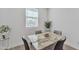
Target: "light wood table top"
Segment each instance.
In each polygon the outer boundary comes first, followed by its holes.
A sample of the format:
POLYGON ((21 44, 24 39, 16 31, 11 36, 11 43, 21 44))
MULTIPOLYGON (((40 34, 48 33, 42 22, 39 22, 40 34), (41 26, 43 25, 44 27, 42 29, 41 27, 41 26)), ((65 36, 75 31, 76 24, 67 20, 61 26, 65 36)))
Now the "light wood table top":
POLYGON ((32 44, 36 50, 39 50, 44 48, 52 44, 53 44, 62 39, 62 36, 60 36, 56 34, 55 34, 52 32, 47 32, 43 33, 35 35, 29 35, 28 37, 32 43, 32 44), (49 37, 45 37, 45 34, 49 34, 49 37))

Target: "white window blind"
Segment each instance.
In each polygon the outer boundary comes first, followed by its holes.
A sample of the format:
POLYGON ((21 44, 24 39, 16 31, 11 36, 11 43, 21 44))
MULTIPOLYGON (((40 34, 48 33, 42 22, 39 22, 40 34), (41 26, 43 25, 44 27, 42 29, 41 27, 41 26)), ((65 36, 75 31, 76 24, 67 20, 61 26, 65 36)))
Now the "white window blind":
POLYGON ((34 8, 27 8, 26 11, 26 27, 37 27, 38 25, 38 9, 34 8))

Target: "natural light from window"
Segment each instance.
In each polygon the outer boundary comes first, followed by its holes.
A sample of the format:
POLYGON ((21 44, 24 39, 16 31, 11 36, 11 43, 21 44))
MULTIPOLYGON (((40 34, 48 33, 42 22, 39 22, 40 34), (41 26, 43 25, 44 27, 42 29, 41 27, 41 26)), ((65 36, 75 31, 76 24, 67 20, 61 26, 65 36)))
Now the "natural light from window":
POLYGON ((38 9, 36 8, 26 8, 26 27, 37 27, 38 25, 38 9))

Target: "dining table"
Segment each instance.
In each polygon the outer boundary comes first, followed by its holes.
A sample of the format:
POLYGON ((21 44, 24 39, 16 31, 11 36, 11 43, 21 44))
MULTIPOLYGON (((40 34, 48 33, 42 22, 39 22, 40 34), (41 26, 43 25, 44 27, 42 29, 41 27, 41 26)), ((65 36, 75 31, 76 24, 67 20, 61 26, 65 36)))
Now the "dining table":
POLYGON ((62 40, 63 36, 55 34, 56 33, 50 32, 46 32, 38 34, 28 35, 28 37, 33 46, 36 50, 41 50, 45 48, 50 46, 51 45, 55 44, 60 40, 62 40))

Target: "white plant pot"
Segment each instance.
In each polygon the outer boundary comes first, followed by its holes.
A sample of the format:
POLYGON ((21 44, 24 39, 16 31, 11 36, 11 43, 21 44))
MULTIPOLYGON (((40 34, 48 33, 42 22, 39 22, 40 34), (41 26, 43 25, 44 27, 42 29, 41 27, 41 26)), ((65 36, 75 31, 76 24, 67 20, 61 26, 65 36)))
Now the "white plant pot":
POLYGON ((50 32, 50 28, 46 28, 45 30, 46 32, 50 32))

